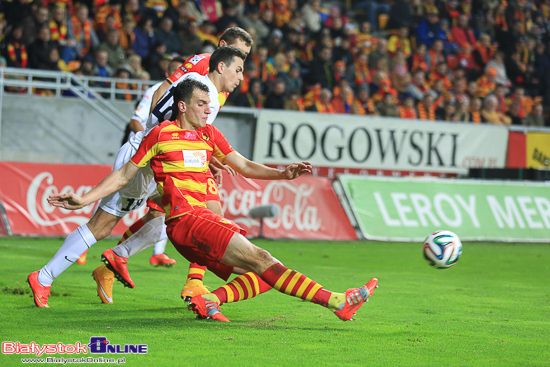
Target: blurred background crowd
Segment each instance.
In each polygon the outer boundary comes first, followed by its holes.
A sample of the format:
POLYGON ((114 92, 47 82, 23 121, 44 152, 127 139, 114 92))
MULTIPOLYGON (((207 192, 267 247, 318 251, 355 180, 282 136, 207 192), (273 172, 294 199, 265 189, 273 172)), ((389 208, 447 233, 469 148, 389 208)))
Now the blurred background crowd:
MULTIPOLYGON (((369 0, 353 1, 287 0, 211 0, 199 1, 177 0, 1 0, 0 5, 0 66, 72 72, 80 75, 149 80, 164 80, 170 59, 179 55, 185 57, 215 50, 220 34, 229 27, 239 26, 253 35, 254 45, 245 65, 244 79, 239 89, 230 95, 226 104, 249 107, 366 115, 377 115, 416 119, 512 125, 547 126, 550 102, 550 0, 369 0)), ((135 96, 121 93, 118 98, 132 100, 135 96)), ((120 83, 119 88, 133 88, 132 83, 120 83)))

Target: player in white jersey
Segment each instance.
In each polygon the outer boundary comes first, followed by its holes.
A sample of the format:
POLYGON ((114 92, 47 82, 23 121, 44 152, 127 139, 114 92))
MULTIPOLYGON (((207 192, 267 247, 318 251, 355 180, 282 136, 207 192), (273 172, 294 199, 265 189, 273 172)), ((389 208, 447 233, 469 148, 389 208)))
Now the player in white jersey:
MULTIPOLYGON (((131 189, 118 191, 118 197, 111 195, 102 200, 100 206, 88 223, 79 227, 69 235, 60 249, 48 263, 41 269, 30 274, 28 280, 32 290, 36 307, 48 307, 48 298, 53 280, 63 272, 79 258, 81 254, 98 241, 109 235, 115 226, 126 213, 136 209, 145 204, 145 199, 152 195, 149 184, 152 180, 152 171, 142 169, 138 179, 131 189), (135 196, 131 197, 125 196, 129 192, 135 196)), ((207 77, 216 90, 216 97, 213 102, 216 104, 218 91, 232 92, 239 84, 243 77, 242 73, 243 65, 246 54, 237 48, 230 46, 224 46, 215 51, 210 61, 210 71, 207 77)), ((147 248, 159 240, 163 227, 153 222, 159 221, 163 222, 163 212, 162 214, 147 222, 143 228, 144 232, 153 232, 153 234, 145 236, 142 240, 148 240, 147 248)), ((127 153, 142 133, 140 132, 129 142, 124 145, 119 153, 123 150, 127 153)), ((214 110, 219 111, 219 105, 214 105, 214 110)), ((203 79, 201 75, 189 77, 203 79)), ((120 254, 111 253, 119 258, 120 254)))

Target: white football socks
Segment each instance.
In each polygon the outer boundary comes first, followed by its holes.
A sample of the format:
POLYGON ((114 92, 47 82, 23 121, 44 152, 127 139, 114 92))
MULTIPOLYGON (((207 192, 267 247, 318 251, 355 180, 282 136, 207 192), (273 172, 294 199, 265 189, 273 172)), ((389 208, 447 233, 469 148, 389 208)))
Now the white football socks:
POLYGON ((97 241, 92 233, 88 228, 86 224, 79 227, 68 236, 59 250, 52 258, 40 271, 38 275, 38 282, 44 286, 51 286, 55 278, 56 278, 68 268, 90 247, 97 242, 97 241))
MULTIPOLYGON (((161 254, 164 254, 166 246, 168 240, 166 234, 164 239, 162 239, 155 244, 153 252, 153 256, 161 254)), ((166 233, 164 230, 164 234, 166 233)))
POLYGON ((165 217, 161 216, 153 219, 144 224, 139 230, 124 241, 113 248, 113 252, 117 255, 123 257, 130 257, 154 245, 166 235, 164 221, 165 217))

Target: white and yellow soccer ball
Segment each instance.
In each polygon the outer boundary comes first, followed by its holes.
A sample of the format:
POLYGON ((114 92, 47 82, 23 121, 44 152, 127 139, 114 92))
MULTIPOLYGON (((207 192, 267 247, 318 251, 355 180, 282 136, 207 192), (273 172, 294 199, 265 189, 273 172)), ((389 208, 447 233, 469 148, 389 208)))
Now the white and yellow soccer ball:
POLYGON ((423 251, 424 258, 428 261, 429 265, 433 266, 439 269, 445 269, 454 265, 459 259, 462 253, 462 244, 460 238, 453 232, 446 230, 438 230, 431 234, 424 240, 423 251))

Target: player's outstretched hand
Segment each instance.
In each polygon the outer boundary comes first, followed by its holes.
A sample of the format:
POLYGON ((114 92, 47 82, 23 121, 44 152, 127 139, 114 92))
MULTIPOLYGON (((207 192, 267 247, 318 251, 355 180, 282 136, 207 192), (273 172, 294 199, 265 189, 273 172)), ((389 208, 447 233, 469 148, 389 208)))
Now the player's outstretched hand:
POLYGON ((82 198, 74 193, 61 193, 59 194, 54 194, 49 196, 47 200, 50 205, 57 207, 61 207, 66 209, 73 210, 79 209, 84 207, 82 198))
POLYGON ((222 166, 225 171, 232 176, 236 176, 237 174, 237 173, 233 168, 232 169, 229 165, 225 164, 222 166))
POLYGON ((300 163, 294 163, 286 167, 285 171, 285 175, 288 180, 291 180, 296 178, 306 173, 311 173, 312 171, 312 166, 310 162, 302 162, 300 163))

